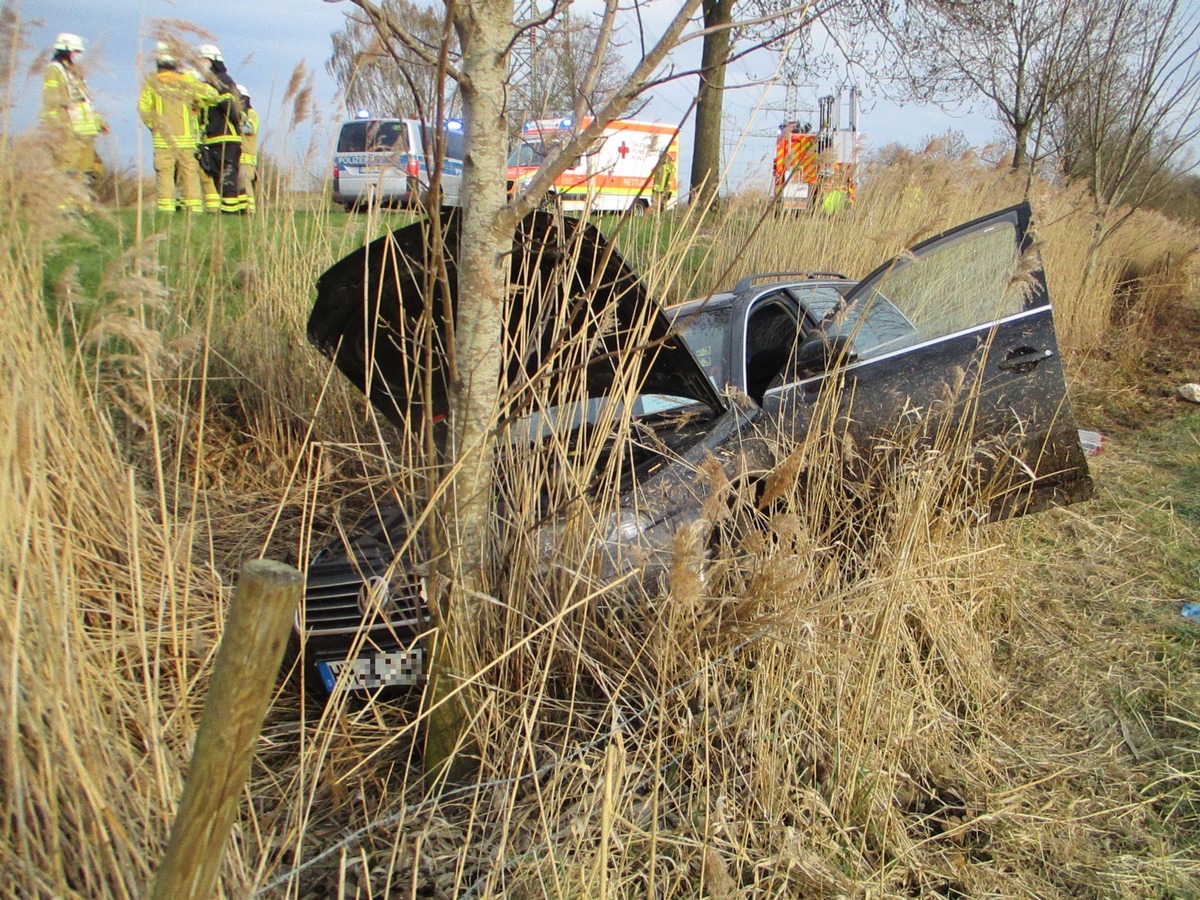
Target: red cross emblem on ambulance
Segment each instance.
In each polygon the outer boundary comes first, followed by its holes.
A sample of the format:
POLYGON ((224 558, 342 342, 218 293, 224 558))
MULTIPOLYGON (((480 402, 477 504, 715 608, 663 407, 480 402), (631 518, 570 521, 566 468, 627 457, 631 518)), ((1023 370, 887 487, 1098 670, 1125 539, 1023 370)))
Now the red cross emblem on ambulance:
POLYGON ((622 142, 618 148, 618 153, 623 160, 630 151, 624 140, 622 142))

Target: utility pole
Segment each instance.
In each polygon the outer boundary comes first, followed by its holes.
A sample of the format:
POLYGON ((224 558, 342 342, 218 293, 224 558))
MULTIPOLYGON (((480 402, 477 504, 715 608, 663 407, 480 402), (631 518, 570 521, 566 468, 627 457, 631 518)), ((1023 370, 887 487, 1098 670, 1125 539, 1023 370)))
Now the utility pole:
MULTIPOLYGON (((517 129, 526 121, 534 117, 535 107, 534 92, 539 81, 537 77, 538 55, 533 51, 538 28, 530 28, 514 42, 510 55, 510 79, 509 86, 510 108, 510 121, 517 129)), ((539 16, 537 0, 514 0, 513 15, 514 24, 532 21, 539 16)))

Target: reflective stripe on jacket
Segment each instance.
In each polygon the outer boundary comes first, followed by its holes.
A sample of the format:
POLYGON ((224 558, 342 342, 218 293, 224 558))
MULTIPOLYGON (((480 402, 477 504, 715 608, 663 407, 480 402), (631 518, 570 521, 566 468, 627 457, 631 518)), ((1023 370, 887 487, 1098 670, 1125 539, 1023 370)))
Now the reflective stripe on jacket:
POLYGON ((190 74, 169 70, 162 70, 146 78, 139 101, 139 115, 144 124, 152 131, 154 148, 195 148, 200 142, 199 116, 206 107, 217 102, 218 94, 212 86, 190 74))
POLYGON ((259 125, 259 117, 256 110, 251 108, 246 111, 242 133, 242 153, 240 159, 240 165, 257 165, 257 148, 259 125))
POLYGON ((62 122, 69 125, 76 135, 93 136, 102 133, 103 119, 95 112, 83 77, 71 66, 55 59, 45 68, 43 79, 43 106, 41 116, 43 121, 53 123, 62 122))

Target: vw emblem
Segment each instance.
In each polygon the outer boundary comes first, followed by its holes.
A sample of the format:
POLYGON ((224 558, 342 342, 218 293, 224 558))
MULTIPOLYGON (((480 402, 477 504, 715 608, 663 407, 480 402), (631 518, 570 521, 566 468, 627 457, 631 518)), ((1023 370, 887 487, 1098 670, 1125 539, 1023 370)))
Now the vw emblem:
POLYGON ((390 586, 388 580, 380 576, 372 576, 366 580, 359 591, 357 600, 360 611, 364 616, 368 616, 377 611, 386 613, 390 598, 390 586))

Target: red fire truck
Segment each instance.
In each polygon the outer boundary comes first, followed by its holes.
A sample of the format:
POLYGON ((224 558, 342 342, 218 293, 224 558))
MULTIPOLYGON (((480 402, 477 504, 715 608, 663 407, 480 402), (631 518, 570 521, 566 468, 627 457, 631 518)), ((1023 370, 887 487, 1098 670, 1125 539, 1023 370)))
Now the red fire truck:
POLYGON ((788 121, 781 126, 778 134, 773 168, 776 203, 781 210, 800 210, 817 208, 833 213, 855 200, 859 145, 858 136, 858 97, 856 88, 850 88, 846 128, 841 126, 842 100, 840 93, 819 98, 819 125, 815 131, 809 122, 788 121))

